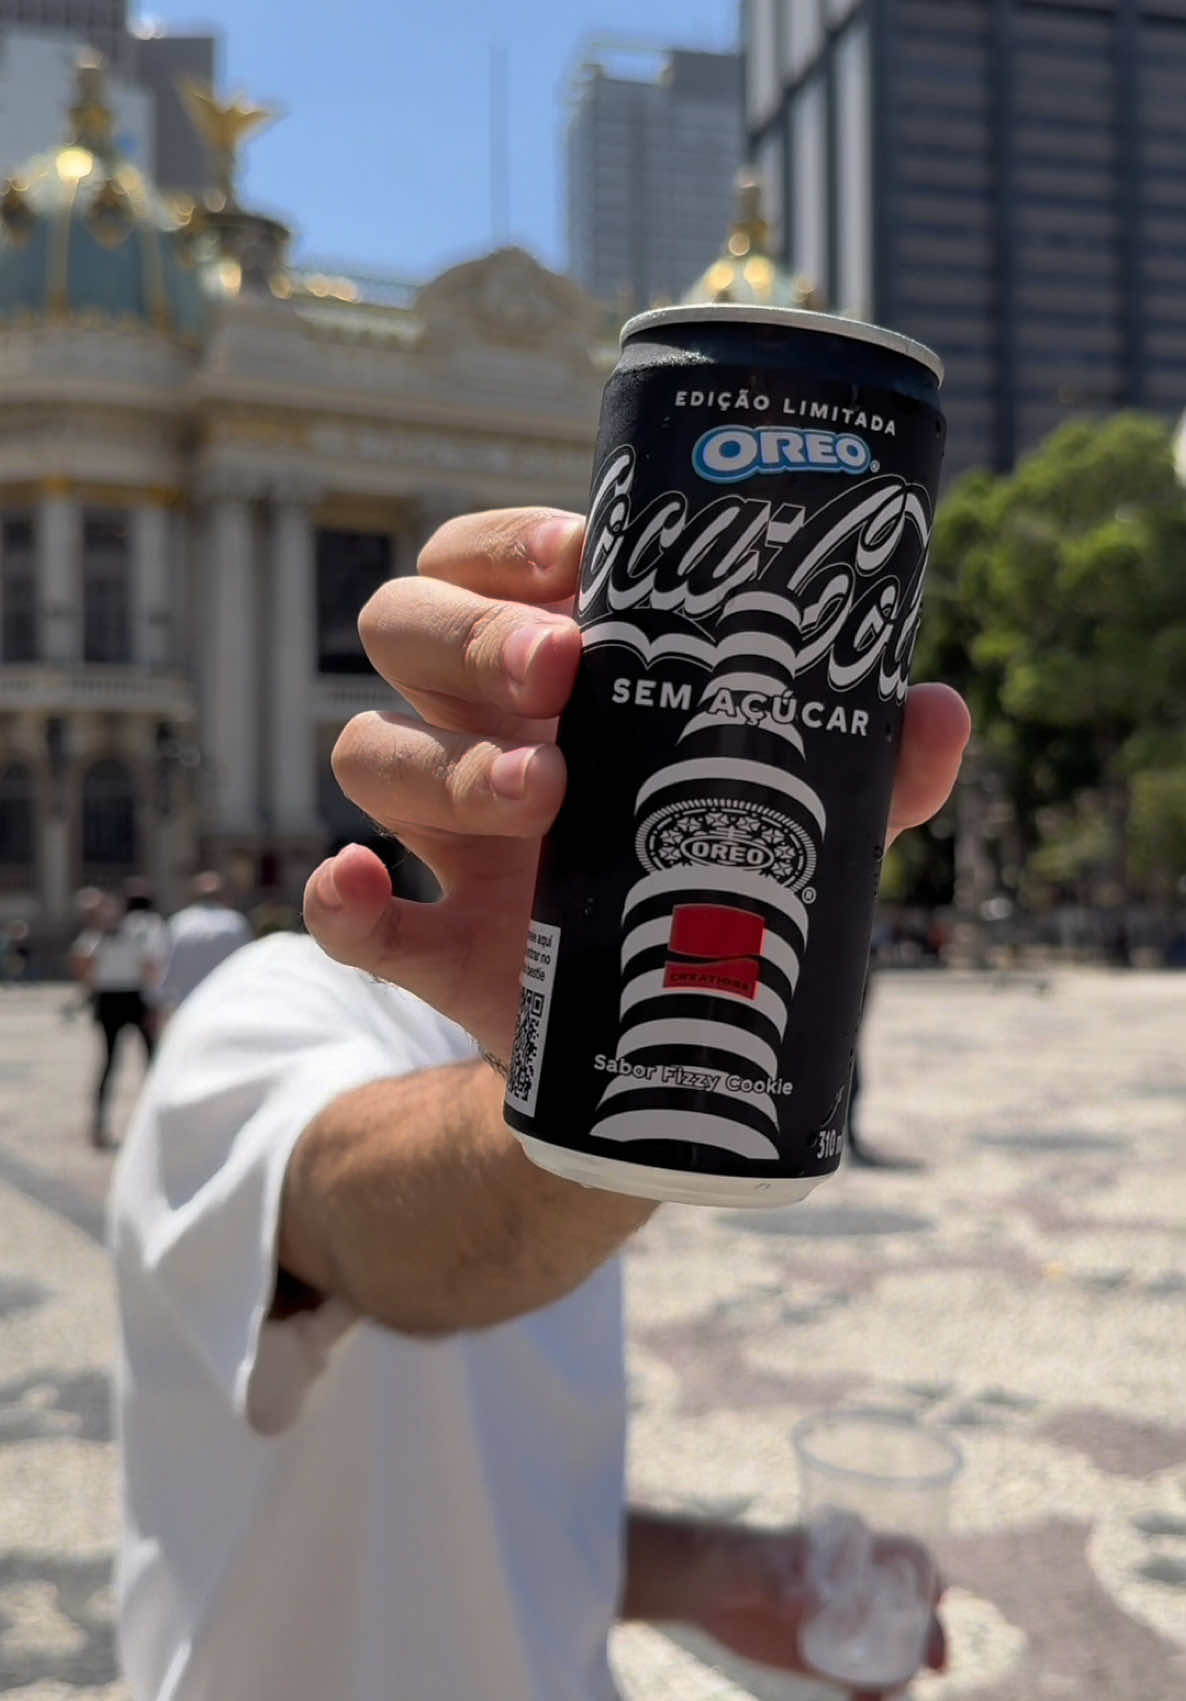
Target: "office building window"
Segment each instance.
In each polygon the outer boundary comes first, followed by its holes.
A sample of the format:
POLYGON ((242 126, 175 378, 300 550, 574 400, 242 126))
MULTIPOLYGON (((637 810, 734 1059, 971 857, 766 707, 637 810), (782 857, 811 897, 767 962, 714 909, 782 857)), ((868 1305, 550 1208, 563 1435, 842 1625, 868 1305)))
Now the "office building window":
POLYGON ((365 674, 371 670, 357 632, 358 613, 364 602, 394 572, 392 539, 389 534, 347 531, 321 528, 317 534, 317 597, 318 671, 324 674, 365 674))
POLYGON ((127 663, 131 661, 130 558, 128 517, 122 512, 105 511, 85 513, 83 521, 83 653, 85 661, 95 663, 127 663))
POLYGON ((5 518, 0 529, 0 660, 11 663, 36 661, 38 654, 34 529, 31 517, 14 515, 5 518))

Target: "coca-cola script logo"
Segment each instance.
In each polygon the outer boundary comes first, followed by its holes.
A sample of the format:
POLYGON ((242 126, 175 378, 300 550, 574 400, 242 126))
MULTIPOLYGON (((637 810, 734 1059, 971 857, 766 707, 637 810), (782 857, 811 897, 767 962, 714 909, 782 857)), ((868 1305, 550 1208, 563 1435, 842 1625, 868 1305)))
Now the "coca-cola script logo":
POLYGON ((811 512, 803 505, 730 492, 693 509, 685 492, 670 490, 636 511, 632 499, 637 463, 634 449, 627 445, 609 454, 593 494, 577 609, 587 647, 616 642, 633 650, 648 664, 673 656, 712 670, 735 615, 737 632, 757 626, 774 634, 789 651, 794 678, 823 666, 832 689, 846 691, 874 674, 882 699, 904 698, 918 629, 931 522, 926 490, 888 473, 863 479, 811 512), (663 615, 662 622, 647 618, 649 610, 663 615))

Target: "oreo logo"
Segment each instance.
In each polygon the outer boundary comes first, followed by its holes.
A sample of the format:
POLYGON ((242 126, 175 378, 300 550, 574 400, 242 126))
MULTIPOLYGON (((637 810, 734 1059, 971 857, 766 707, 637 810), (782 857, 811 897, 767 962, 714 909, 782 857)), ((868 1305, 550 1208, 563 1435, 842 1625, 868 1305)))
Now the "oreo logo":
POLYGON ((806 903, 815 895, 804 890, 816 870, 816 848, 803 828, 770 806, 704 798, 669 804, 644 820, 636 837, 636 853, 643 868, 656 873, 680 866, 722 868, 765 875, 793 891, 801 892, 806 903))
POLYGON ((716 483, 741 481, 757 474, 773 474, 804 470, 860 475, 873 466, 872 450, 864 439, 853 433, 774 426, 758 427, 723 425, 704 433, 694 447, 692 458, 695 471, 703 478, 716 483))

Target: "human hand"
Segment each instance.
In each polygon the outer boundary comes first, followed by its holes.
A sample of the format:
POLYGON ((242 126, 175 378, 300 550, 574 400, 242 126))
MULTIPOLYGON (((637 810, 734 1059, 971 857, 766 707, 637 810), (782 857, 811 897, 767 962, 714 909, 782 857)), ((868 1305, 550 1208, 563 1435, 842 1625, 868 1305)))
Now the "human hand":
MULTIPOLYGON (((470 1032, 485 1051, 509 1057, 519 999, 519 981, 540 843, 562 802, 566 768, 554 740, 555 722, 572 689, 580 654, 580 634, 569 613, 578 575, 582 524, 578 516, 542 509, 509 509, 459 517, 437 530, 421 554, 417 576, 389 581, 368 602, 359 620, 364 646, 377 671, 423 718, 378 711, 353 718, 334 748, 334 771, 343 790, 361 809, 429 865, 442 885, 442 901, 427 906, 394 898, 383 862, 364 847, 349 846, 317 869, 306 886, 304 919, 327 954, 408 989, 470 1032)), ((971 725, 962 699, 945 685, 925 685, 910 691, 890 822, 890 838, 934 815, 950 793, 971 725)))
MULTIPOLYGON (((711 1526, 700 1533, 689 1550, 692 1557, 674 1587, 679 1591, 678 1617, 745 1658, 770 1667, 806 1675, 817 1675, 801 1653, 802 1631, 819 1604, 807 1579, 807 1534, 802 1528, 774 1531, 711 1526)), ((926 1551, 907 1538, 888 1535, 874 1538, 874 1560, 900 1556, 916 1561, 928 1580, 935 1572, 926 1551)), ((933 1615, 924 1656, 926 1667, 940 1672, 947 1667, 946 1635, 936 1609, 933 1615)), ((882 1701, 901 1690, 899 1685, 893 1690, 873 1689, 854 1692, 853 1701, 882 1701)), ((942 1586, 934 1588, 934 1604, 937 1610, 942 1586)))

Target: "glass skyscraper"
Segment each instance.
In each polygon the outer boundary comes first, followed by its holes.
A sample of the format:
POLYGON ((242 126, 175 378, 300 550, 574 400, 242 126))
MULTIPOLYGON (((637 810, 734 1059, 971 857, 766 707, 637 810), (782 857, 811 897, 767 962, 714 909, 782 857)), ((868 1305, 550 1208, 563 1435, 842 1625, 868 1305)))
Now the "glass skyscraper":
POLYGON ((1004 469, 1068 416, 1133 406, 1177 416, 1186 396, 1186 0, 744 0, 746 107, 749 151, 766 180, 784 257, 817 280, 832 307, 874 317, 934 345, 946 360, 950 471, 981 464, 1004 469))
POLYGON ((637 309, 663 298, 677 298, 693 282, 719 248, 731 218, 736 175, 744 154, 740 61, 737 55, 677 50, 661 53, 617 50, 600 53, 590 45, 575 80, 567 140, 567 196, 569 272, 596 300, 637 309))

